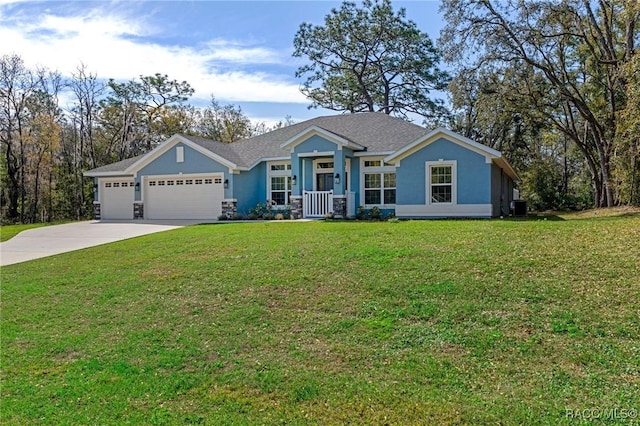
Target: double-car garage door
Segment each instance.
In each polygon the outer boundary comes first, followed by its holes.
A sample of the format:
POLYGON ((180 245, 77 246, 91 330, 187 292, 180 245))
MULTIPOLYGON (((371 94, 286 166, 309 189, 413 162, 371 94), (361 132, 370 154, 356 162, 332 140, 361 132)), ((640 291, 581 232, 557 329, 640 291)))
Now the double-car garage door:
POLYGON ((222 202, 224 198, 223 174, 215 175, 198 175, 162 176, 149 176, 144 179, 144 207, 146 219, 216 219, 222 214, 222 202))
MULTIPOLYGON (((144 178, 143 201, 145 219, 216 219, 222 214, 222 202, 224 198, 223 175, 219 174, 207 175, 149 176, 144 178)), ((101 219, 133 219, 133 209, 135 189, 133 179, 108 179, 101 182, 101 219)))

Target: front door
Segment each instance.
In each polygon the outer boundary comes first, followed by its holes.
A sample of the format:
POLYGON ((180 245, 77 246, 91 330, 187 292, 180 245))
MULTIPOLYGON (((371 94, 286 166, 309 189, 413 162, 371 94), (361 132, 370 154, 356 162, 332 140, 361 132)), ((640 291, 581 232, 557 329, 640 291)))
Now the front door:
POLYGON ((328 191, 333 190, 334 186, 334 182, 333 173, 317 173, 316 178, 316 184, 317 191, 328 191))

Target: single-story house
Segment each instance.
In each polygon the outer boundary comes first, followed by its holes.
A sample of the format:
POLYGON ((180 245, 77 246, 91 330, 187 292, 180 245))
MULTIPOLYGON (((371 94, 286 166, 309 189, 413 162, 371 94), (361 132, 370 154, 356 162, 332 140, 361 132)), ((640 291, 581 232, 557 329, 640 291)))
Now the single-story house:
POLYGON ((401 218, 456 217, 493 217, 508 214, 518 176, 500 152, 443 128, 432 130, 380 113, 359 113, 318 117, 231 144, 226 144, 202 138, 176 134, 148 153, 88 171, 84 175, 94 178, 95 198, 95 218, 100 219, 216 219, 246 213, 260 203, 269 203, 275 209, 290 209, 292 217, 353 217, 358 207, 368 210, 377 207, 384 214, 392 213, 401 218))

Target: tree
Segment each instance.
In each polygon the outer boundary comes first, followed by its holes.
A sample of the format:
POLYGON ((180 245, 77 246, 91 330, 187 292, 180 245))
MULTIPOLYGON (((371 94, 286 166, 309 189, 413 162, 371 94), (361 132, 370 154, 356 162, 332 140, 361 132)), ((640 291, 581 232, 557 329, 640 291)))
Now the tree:
POLYGON ((106 138, 117 153, 117 159, 123 159, 127 157, 142 154, 148 152, 152 149, 168 135, 163 134, 162 118, 166 110, 184 104, 195 90, 185 81, 170 80, 168 76, 157 73, 153 76, 140 76, 140 81, 132 80, 120 84, 111 78, 107 84, 111 91, 108 97, 101 101, 101 125, 106 138))
POLYGON ((402 8, 395 14, 389 0, 364 0, 362 8, 358 8, 355 3, 344 2, 340 9, 333 9, 325 18, 324 26, 315 26, 309 23, 302 23, 294 39, 294 57, 307 57, 311 63, 300 67, 295 74, 297 78, 305 77, 301 90, 312 102, 312 107, 322 107, 338 111, 358 112, 367 111, 378 111, 405 118, 411 113, 427 117, 437 116, 444 112, 443 101, 431 97, 431 91, 444 89, 448 78, 448 74, 438 68, 440 57, 428 35, 419 30, 415 23, 406 19, 406 11, 402 8))
POLYGON ((11 221, 19 218, 21 222, 25 218, 26 176, 25 172, 26 158, 25 140, 28 116, 27 102, 37 89, 37 79, 33 72, 25 67, 23 60, 18 55, 5 55, 0 58, 0 140, 6 171, 6 180, 3 184, 3 202, 7 209, 7 216, 11 221))
POLYGON ((621 202, 640 206, 640 77, 640 53, 636 52, 629 62, 625 64, 622 71, 627 83, 627 104, 625 109, 619 113, 620 131, 617 136, 614 153, 614 163, 617 167, 620 176, 616 183, 621 202))
POLYGON ((613 156, 618 129, 618 115, 625 109, 628 83, 622 72, 624 65, 632 58, 637 40, 638 5, 635 1, 621 0, 592 2, 588 0, 566 0, 559 2, 547 0, 534 0, 528 1, 506 0, 494 3, 489 0, 444 0, 442 7, 447 24, 439 41, 449 63, 462 63, 464 58, 471 57, 468 68, 485 70, 489 73, 500 74, 507 68, 520 68, 532 70, 523 77, 523 89, 520 93, 526 103, 519 110, 523 113, 543 114, 548 123, 575 144, 583 155, 592 178, 597 206, 613 206, 616 202, 613 156))
POLYGON ((253 133, 253 127, 249 118, 244 115, 240 107, 230 104, 226 105, 222 105, 216 101, 215 97, 212 94, 210 106, 204 110, 198 126, 197 133, 202 136, 219 142, 230 143, 250 137, 253 133))

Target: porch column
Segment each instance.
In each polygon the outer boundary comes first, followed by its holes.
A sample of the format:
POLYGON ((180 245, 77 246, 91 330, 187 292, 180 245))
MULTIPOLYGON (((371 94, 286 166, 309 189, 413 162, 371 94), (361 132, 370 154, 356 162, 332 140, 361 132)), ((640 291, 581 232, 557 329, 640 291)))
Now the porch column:
POLYGON ((345 195, 345 190, 344 190, 346 182, 345 165, 346 158, 345 157, 345 153, 343 149, 337 149, 334 153, 334 180, 335 176, 339 176, 339 183, 334 183, 333 192, 334 190, 334 195, 338 195, 340 196, 345 195))
MULTIPOLYGON (((295 197, 302 195, 302 191, 304 179, 302 175, 301 159, 298 156, 294 151, 291 155, 291 175, 292 179, 291 196, 292 200, 295 197)), ((291 203, 293 209, 293 201, 291 203)))

